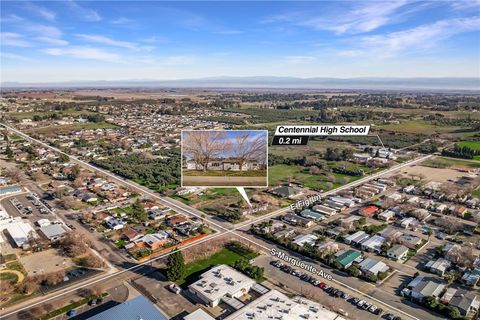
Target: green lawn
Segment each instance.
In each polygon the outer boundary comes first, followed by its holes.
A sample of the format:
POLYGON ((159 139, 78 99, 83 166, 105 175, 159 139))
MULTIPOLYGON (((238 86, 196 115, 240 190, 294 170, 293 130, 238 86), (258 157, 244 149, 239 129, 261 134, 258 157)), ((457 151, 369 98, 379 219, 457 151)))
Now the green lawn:
POLYGON ((16 274, 8 272, 2 272, 4 273, 0 273, 0 281, 8 281, 12 283, 17 283, 18 279, 18 276, 16 274))
POLYGON ((480 188, 475 190, 470 194, 474 197, 479 198, 480 198, 480 188))
POLYGON ((11 262, 7 262, 6 265, 7 269, 10 269, 19 271, 25 275, 26 277, 27 273, 23 266, 21 262, 17 261, 13 261, 11 262))
POLYGON ((434 159, 429 159, 421 163, 421 165, 429 167, 440 168, 447 168, 454 165, 459 165, 466 166, 474 168, 480 168, 480 161, 468 160, 462 160, 450 158, 442 157, 438 157, 434 159))
POLYGON ((242 259, 250 259, 256 256, 255 252, 246 256, 243 256, 227 248, 223 248, 223 249, 209 257, 209 258, 192 262, 186 265, 186 271, 184 279, 177 281, 177 284, 182 285, 185 287, 194 282, 198 279, 200 275, 208 269, 216 265, 223 264, 232 265, 236 261, 242 259))
POLYGON ((330 188, 328 184, 329 182, 327 176, 323 175, 311 175, 303 166, 283 165, 276 165, 269 168, 269 185, 276 185, 289 180, 289 178, 294 181, 301 183, 307 187, 315 189, 322 189, 326 191, 340 186, 353 181, 358 180, 361 176, 352 176, 335 173, 332 174, 337 178, 330 188))
POLYGON ((459 146, 462 147, 467 147, 474 150, 480 150, 480 140, 478 141, 462 141, 456 144, 459 146))

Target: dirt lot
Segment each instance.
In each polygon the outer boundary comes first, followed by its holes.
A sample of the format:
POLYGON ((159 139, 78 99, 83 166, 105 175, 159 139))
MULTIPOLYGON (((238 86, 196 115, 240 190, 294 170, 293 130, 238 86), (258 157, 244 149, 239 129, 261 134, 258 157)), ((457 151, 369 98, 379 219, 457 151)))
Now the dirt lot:
POLYGON ((466 174, 457 170, 444 168, 446 169, 435 168, 418 165, 413 166, 402 169, 401 173, 407 175, 419 175, 424 176, 426 181, 446 182, 449 180, 454 180, 466 174))
POLYGON ((28 273, 32 275, 48 273, 63 270, 71 267, 75 265, 69 258, 60 256, 57 253, 55 249, 50 249, 43 251, 39 252, 26 256, 21 256, 19 259, 28 273))

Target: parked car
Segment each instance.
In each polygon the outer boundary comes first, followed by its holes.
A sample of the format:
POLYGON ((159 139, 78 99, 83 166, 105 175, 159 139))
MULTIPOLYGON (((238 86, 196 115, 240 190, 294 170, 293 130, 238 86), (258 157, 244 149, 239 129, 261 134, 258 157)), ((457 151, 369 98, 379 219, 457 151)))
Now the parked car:
POLYGON ((182 290, 180 287, 175 284, 174 285, 173 283, 169 285, 168 288, 170 291, 176 294, 180 294, 182 290))
POLYGON ((320 282, 318 285, 319 288, 324 289, 326 285, 324 282, 320 282))
POLYGON ((350 301, 351 303, 356 305, 356 304, 361 300, 355 297, 353 297, 350 301))

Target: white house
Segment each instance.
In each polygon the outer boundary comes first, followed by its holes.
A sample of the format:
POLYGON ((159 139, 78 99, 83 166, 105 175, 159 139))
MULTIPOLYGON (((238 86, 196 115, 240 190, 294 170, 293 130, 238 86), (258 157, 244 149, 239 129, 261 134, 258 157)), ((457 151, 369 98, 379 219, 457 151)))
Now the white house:
POLYGON ((387 255, 388 257, 397 261, 405 258, 408 252, 408 250, 410 249, 403 245, 395 245, 387 251, 387 255))

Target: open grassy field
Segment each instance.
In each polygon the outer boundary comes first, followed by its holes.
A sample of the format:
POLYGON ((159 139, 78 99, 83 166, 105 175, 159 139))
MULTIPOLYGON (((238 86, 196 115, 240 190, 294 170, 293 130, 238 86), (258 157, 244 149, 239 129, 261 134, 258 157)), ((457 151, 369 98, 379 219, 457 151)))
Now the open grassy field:
POLYGON ((422 162, 422 165, 425 166, 437 168, 448 168, 456 165, 469 167, 474 168, 480 168, 480 161, 470 160, 463 160, 444 157, 438 157, 434 159, 425 160, 427 161, 422 162))
POLYGON ((341 141, 334 141, 323 139, 310 139, 307 146, 269 146, 269 154, 281 156, 289 158, 300 158, 304 156, 321 154, 325 152, 327 148, 356 149, 350 143, 341 141))
POLYGON ((471 193, 473 197, 480 198, 480 189, 477 189, 475 190, 471 193))
POLYGON ((187 286, 197 280, 201 274, 213 266, 222 264, 233 265, 234 262, 241 259, 250 259, 256 256, 256 254, 251 254, 244 256, 227 248, 224 248, 208 258, 192 262, 186 265, 186 271, 184 279, 177 281, 177 284, 187 286))
POLYGON ((335 177, 333 181, 329 181, 329 178, 325 175, 311 175, 306 168, 301 166, 283 165, 276 165, 269 168, 269 185, 277 185, 283 182, 294 181, 301 183, 307 187, 314 189, 320 189, 326 191, 340 186, 353 181, 358 180, 361 176, 352 176, 335 173, 331 174, 335 177))
POLYGON ((34 133, 48 136, 50 135, 67 134, 71 132, 82 130, 108 129, 114 129, 119 127, 111 123, 103 122, 98 122, 94 123, 90 122, 88 123, 77 123, 65 125, 50 126, 46 127, 34 128, 27 130, 27 133, 32 134, 34 133))
POLYGON ((458 126, 450 126, 446 125, 444 126, 436 125, 430 122, 422 120, 409 120, 407 121, 403 121, 398 124, 384 124, 375 126, 375 129, 379 129, 387 131, 399 132, 406 133, 417 133, 421 134, 430 135, 437 133, 446 133, 453 132, 457 130, 466 129, 458 126))

